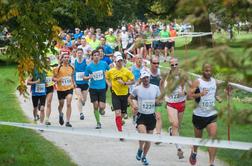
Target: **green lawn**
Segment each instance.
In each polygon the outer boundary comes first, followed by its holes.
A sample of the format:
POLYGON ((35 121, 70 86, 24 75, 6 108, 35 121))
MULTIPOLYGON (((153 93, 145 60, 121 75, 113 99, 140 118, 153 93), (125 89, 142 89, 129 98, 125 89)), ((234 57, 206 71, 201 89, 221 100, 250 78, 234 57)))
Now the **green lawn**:
MULTIPOLYGON (((64 151, 58 148, 54 145, 48 141, 44 139, 41 135, 32 130, 13 127, 3 126, 0 125, 0 132, 1 130, 0 139, 0 165, 7 166, 17 166, 21 165, 30 166, 66 166, 75 165, 64 151)), ((0 104, 0 120, 3 121, 24 122, 28 122, 27 118, 23 114, 18 101, 15 94, 17 79, 16 66, 0 66, 0 104), (16 83, 13 83, 7 80, 10 79, 16 83)))

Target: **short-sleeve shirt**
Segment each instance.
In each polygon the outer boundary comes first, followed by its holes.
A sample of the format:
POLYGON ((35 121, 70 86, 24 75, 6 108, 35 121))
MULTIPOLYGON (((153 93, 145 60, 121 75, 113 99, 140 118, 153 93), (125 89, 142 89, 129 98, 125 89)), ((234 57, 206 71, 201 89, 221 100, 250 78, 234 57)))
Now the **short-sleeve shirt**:
POLYGON ((99 61, 96 65, 94 62, 91 62, 87 67, 85 72, 85 76, 89 76, 91 73, 93 77, 90 80, 90 88, 93 89, 105 89, 106 87, 106 85, 105 72, 110 69, 107 63, 103 61, 99 61))

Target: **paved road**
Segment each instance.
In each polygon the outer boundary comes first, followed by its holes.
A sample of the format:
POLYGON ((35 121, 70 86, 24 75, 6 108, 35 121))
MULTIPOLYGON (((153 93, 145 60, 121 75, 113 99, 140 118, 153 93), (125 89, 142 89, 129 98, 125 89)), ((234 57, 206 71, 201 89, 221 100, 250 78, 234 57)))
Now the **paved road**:
MULTIPOLYGON (((66 151, 72 159, 77 165, 84 166, 139 166, 143 164, 136 160, 135 157, 138 146, 138 142, 136 141, 125 140, 124 142, 121 142, 117 139, 112 139, 97 137, 73 135, 49 132, 43 132, 42 134, 45 138, 66 151)), ((190 152, 190 146, 182 146, 184 151, 184 159, 179 160, 176 154, 176 149, 174 145, 170 144, 162 144, 158 145, 152 144, 152 145, 147 158, 152 166, 186 166, 190 165, 188 159, 190 152)), ((89 96, 84 108, 85 120, 79 120, 79 114, 77 110, 77 100, 72 100, 72 117, 71 124, 75 127, 80 127, 94 129, 96 124, 91 103, 90 103, 89 96)), ((101 117, 102 127, 105 129, 112 129, 117 130, 114 121, 114 114, 107 105, 105 115, 101 117)), ((32 103, 31 98, 25 101, 23 97, 18 96, 22 108, 26 116, 32 121, 32 103)), ((52 113, 51 118, 52 125, 59 126, 58 121, 58 112, 57 108, 58 102, 56 93, 54 93, 52 107, 52 113)), ((198 159, 197 166, 208 166, 208 153, 200 151, 198 154, 198 159)), ((136 132, 131 119, 129 118, 124 126, 124 130, 136 132)), ((217 160, 216 163, 217 166, 227 166, 224 162, 217 160)))

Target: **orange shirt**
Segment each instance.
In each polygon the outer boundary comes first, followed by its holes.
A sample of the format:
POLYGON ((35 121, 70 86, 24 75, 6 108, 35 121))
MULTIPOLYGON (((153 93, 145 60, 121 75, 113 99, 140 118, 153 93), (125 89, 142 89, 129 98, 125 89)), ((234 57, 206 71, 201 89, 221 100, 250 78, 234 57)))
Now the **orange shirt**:
POLYGON ((54 76, 56 78, 60 80, 58 81, 57 82, 57 91, 64 91, 69 90, 74 88, 74 84, 73 79, 74 70, 70 65, 66 66, 62 65, 60 68, 60 66, 58 67, 53 70, 54 76))
MULTIPOLYGON (((174 30, 170 30, 170 37, 176 37, 176 30, 172 29, 174 30)), ((171 42, 174 41, 174 38, 171 38, 170 40, 171 42)))

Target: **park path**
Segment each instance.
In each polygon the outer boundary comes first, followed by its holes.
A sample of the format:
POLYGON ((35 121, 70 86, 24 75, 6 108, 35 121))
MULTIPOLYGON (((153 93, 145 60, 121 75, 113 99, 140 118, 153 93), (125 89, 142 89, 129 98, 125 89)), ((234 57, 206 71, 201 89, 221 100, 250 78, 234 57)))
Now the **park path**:
MULTIPOLYGON (((143 164, 136 160, 135 157, 138 146, 138 141, 125 140, 123 143, 117 139, 113 139, 98 137, 86 136, 72 135, 60 133, 48 132, 39 132, 43 137, 52 142, 66 152, 77 165, 84 166, 139 166, 143 164)), ((176 149, 174 145, 163 143, 159 145, 152 144, 147 158, 152 166, 190 166, 188 159, 190 154, 190 147, 183 145, 184 157, 186 158, 179 160, 176 154, 176 149)), ((77 110, 77 100, 73 98, 72 105, 72 115, 71 124, 75 127, 89 129, 94 129, 96 125, 92 106, 88 95, 88 99, 84 108, 85 120, 81 121, 79 118, 79 114, 77 110)), ((102 129, 108 129, 117 130, 114 121, 114 114, 111 110, 108 104, 106 107, 106 114, 101 117, 102 129)), ((25 100, 23 97, 17 95, 21 106, 26 116, 32 121, 33 118, 32 113, 32 102, 30 98, 25 100)), ((52 105, 52 113, 50 119, 52 125, 59 126, 58 119, 58 112, 57 108, 58 104, 57 94, 54 93, 52 105)), ((208 153, 199 150, 197 166, 208 166, 208 153)), ((131 119, 127 119, 125 124, 123 130, 131 132, 136 132, 131 119)), ((226 164, 220 160, 216 160, 216 166, 226 166, 226 164)))

